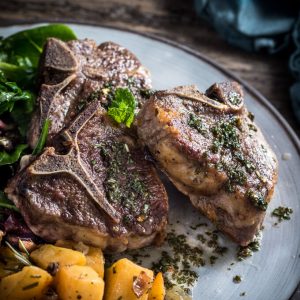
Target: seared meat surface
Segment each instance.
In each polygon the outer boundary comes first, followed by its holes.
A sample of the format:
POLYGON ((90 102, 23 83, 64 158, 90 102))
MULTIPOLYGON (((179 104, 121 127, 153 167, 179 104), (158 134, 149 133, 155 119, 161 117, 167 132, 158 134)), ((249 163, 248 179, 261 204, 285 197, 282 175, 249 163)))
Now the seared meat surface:
POLYGON ((189 197, 194 206, 215 223, 220 230, 228 234, 237 242, 242 245, 247 245, 261 227, 267 206, 271 198, 277 178, 277 160, 258 127, 253 123, 253 115, 246 110, 243 101, 243 93, 240 86, 235 81, 214 85, 204 94, 199 92, 195 86, 182 86, 166 91, 158 91, 152 96, 139 113, 137 120, 138 134, 143 143, 147 146, 159 165, 178 189, 189 197))
POLYGON ((61 135, 56 144, 61 143, 58 151, 51 147, 45 148, 44 152, 32 163, 13 178, 6 190, 7 195, 20 210, 27 224, 35 234, 50 242, 60 239, 79 241, 113 251, 138 248, 154 243, 158 243, 162 240, 167 222, 168 206, 167 194, 151 163, 145 160, 144 155, 134 138, 130 136, 110 120, 98 101, 94 101, 81 113, 61 135))
POLYGON ((76 40, 68 42, 64 42, 50 37, 45 45, 40 65, 40 90, 37 102, 38 106, 32 120, 28 136, 28 140, 31 147, 34 147, 38 139, 42 125, 48 117, 52 122, 48 137, 48 141, 57 133, 69 124, 80 111, 90 102, 96 99, 101 101, 106 105, 116 87, 129 87, 139 102, 144 102, 140 92, 146 90, 151 87, 149 72, 144 68, 134 54, 125 48, 112 42, 101 43, 98 47, 93 40, 76 40))

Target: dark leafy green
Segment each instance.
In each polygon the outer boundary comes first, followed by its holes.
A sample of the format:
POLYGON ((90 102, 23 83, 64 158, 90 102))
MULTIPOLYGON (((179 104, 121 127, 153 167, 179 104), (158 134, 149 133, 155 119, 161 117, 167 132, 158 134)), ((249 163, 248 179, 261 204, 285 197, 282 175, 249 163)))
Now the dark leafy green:
POLYGON ((6 79, 2 71, 0 69, 0 116, 4 113, 9 113, 10 116, 17 125, 21 136, 24 137, 26 136, 27 128, 34 108, 35 98, 34 94, 31 92, 26 90, 22 90, 15 82, 11 82, 6 79))
POLYGON ((26 90, 22 90, 15 82, 11 82, 6 79, 3 73, 3 72, 0 71, 0 115, 8 111, 8 112, 12 112, 15 106, 15 103, 20 101, 24 101, 29 102, 31 107, 30 110, 32 111, 33 107, 33 103, 34 97, 32 93, 26 90))
POLYGON ((4 208, 11 209, 18 212, 19 211, 17 207, 8 199, 7 198, 3 191, 0 191, 0 208, 4 208))
MULTIPOLYGON (((4 39, 0 39, 0 117, 17 126, 19 133, 16 131, 13 143, 15 148, 10 152, 4 151, 0 151, 0 166, 15 163, 23 153, 27 147, 25 139, 28 127, 34 108, 36 95, 34 93, 35 81, 39 60, 44 44, 49 37, 55 37, 65 41, 76 39, 74 32, 67 26, 60 24, 53 24, 19 32, 4 39)), ((42 150, 47 136, 49 124, 46 121, 45 128, 34 152, 36 155, 42 150)))
POLYGON ((19 160, 20 157, 24 151, 28 146, 27 144, 18 144, 12 153, 8 153, 5 151, 1 151, 0 154, 0 166, 11 164, 12 164, 19 160))
POLYGON ((35 147, 32 153, 32 155, 37 155, 41 153, 45 145, 47 138, 49 130, 49 129, 51 122, 49 119, 46 119, 43 125, 41 133, 36 146, 35 147))
POLYGON ((137 103, 133 95, 128 88, 117 88, 112 102, 109 108, 108 109, 108 115, 112 118, 118 123, 122 123, 126 125, 128 127, 130 127, 134 119, 136 106, 137 106, 137 103))
POLYGON ((65 41, 76 39, 74 32, 67 26, 62 24, 50 24, 52 25, 43 26, 19 32, 0 41, 0 68, 9 80, 17 82, 22 88, 24 87, 28 88, 33 86, 35 76, 43 46, 48 37, 55 37, 65 41))

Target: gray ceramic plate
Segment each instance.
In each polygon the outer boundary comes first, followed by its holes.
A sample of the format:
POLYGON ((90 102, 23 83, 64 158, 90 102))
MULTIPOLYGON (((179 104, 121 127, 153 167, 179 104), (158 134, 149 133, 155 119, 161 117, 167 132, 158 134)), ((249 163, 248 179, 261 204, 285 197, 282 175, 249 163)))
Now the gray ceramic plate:
MULTIPOLYGON (((213 266, 202 267, 198 270, 199 276, 198 282, 193 289, 193 299, 210 300, 216 299, 227 300, 237 299, 266 300, 287 300, 295 290, 300 278, 300 161, 299 157, 300 149, 299 141, 289 126, 274 108, 260 95, 252 88, 243 83, 246 102, 249 109, 255 114, 257 123, 261 128, 276 154, 279 161, 279 179, 274 197, 268 209, 264 225, 262 248, 252 257, 243 262, 234 264, 229 271, 228 268, 234 260, 236 245, 221 236, 223 244, 229 247, 229 252, 213 266), (291 220, 283 222, 278 226, 273 226, 275 220, 270 215, 271 211, 279 205, 288 206, 294 210, 291 220), (232 279, 235 274, 242 275, 243 281, 239 284, 233 284, 232 279), (283 153, 289 153, 292 157, 288 160, 282 159, 283 153), (240 297, 241 292, 246 292, 246 297, 240 297)), ((98 43, 109 40, 119 43, 132 50, 152 73, 154 89, 164 89, 186 84, 195 84, 203 91, 213 83, 229 79, 239 80, 201 55, 183 47, 175 46, 170 43, 132 33, 111 29, 80 25, 70 25, 74 30, 79 38, 94 38, 98 43)), ((167 185, 171 204, 170 217, 171 222, 179 219, 182 225, 177 227, 177 231, 189 231, 189 226, 200 217, 193 209, 187 200, 170 185, 167 185)), ((0 29, 0 35, 6 36, 30 26, 16 26, 0 29)), ((158 253, 153 248, 153 257, 158 253)))

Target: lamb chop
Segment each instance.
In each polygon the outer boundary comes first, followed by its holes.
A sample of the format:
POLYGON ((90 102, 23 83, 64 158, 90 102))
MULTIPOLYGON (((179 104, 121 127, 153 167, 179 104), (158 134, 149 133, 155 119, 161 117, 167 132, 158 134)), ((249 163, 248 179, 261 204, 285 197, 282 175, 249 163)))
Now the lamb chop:
POLYGON ((238 243, 244 246, 249 243, 260 228, 277 179, 277 160, 258 127, 253 121, 253 115, 247 111, 243 101, 243 93, 241 88, 236 82, 227 82, 213 85, 205 94, 199 92, 195 86, 182 86, 166 91, 158 91, 148 101, 140 111, 137 120, 139 137, 149 149, 161 168, 180 191, 189 196, 192 204, 217 225, 219 229, 230 236, 238 243))
POLYGON ((25 169, 15 176, 5 191, 9 197, 20 210, 27 224, 34 233, 47 241, 53 242, 59 239, 79 241, 112 251, 121 251, 138 248, 154 243, 158 243, 162 240, 167 222, 168 206, 167 194, 154 168, 150 162, 145 160, 144 155, 137 143, 136 139, 127 134, 110 119, 98 101, 94 101, 81 113, 61 135, 56 144, 61 143, 60 148, 47 147, 41 155, 25 169))
POLYGON ((108 105, 114 91, 118 87, 129 87, 140 104, 144 99, 141 93, 151 87, 149 72, 144 68, 134 54, 125 48, 112 42, 101 43, 98 47, 93 40, 77 40, 64 42, 54 38, 49 38, 45 46, 40 64, 40 89, 39 96, 37 100, 38 106, 32 120, 28 134, 28 142, 33 149, 40 134, 43 123, 47 118, 51 120, 51 126, 48 137, 48 142, 57 133, 69 124, 79 112, 83 110, 86 104, 96 99, 108 105))

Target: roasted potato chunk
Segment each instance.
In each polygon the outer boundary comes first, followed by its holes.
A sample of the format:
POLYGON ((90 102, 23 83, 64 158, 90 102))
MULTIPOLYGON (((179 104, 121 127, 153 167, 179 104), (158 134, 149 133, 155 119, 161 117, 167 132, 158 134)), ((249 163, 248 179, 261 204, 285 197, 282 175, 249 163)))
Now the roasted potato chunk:
POLYGON ((164 300, 165 296, 165 292, 164 281, 162 273, 161 272, 157 274, 153 282, 152 287, 149 294, 148 300, 164 300))
POLYGON ((56 276, 56 281, 57 285, 56 289, 60 299, 63 300, 75 300, 79 299, 84 300, 102 300, 104 291, 104 282, 102 278, 101 279, 95 270, 88 266, 80 266, 74 265, 72 266, 64 266, 60 268, 56 276))
POLYGON ((43 298, 45 292, 50 285, 52 281, 52 276, 48 273, 40 268, 33 266, 25 266, 21 271, 3 278, 0 283, 0 293, 1 299, 10 300, 24 300, 39 299, 43 298))
POLYGON ((30 256, 31 260, 37 265, 45 270, 52 263, 58 263, 60 267, 68 265, 86 265, 86 258, 83 253, 69 249, 46 244, 31 253, 30 256))
POLYGON ((124 258, 125 259, 121 259, 115 263, 106 271, 105 278, 106 283, 104 299, 107 300, 125 299, 128 300, 148 300, 148 293, 152 285, 153 277, 153 271, 150 270, 137 265, 128 259, 124 258))

